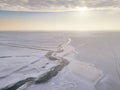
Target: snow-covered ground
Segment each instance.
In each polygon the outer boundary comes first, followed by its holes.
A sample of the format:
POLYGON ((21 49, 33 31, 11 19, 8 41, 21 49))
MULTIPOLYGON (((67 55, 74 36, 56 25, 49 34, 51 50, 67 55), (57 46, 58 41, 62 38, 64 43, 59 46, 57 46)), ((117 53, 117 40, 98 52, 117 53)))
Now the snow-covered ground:
MULTIPOLYGON (((120 37, 120 33, 118 32, 103 32, 105 33, 99 32, 100 33, 92 32, 0 32, 0 88, 4 88, 4 90, 11 90, 10 88, 7 88, 4 87, 12 85, 19 81, 23 80, 29 77, 37 77, 42 73, 50 71, 52 67, 58 66, 60 63, 57 61, 50 61, 45 55, 48 51, 46 50, 55 50, 57 46, 65 41, 67 40, 65 39, 71 38, 72 42, 71 41, 70 46, 67 47, 63 53, 58 53, 57 56, 63 56, 64 59, 69 61, 70 63, 66 66, 54 76, 50 78, 47 82, 35 84, 34 82, 29 84, 27 88, 23 86, 17 90, 22 90, 24 89, 29 90, 119 90, 120 86, 120 59, 119 55, 120 51, 120 43, 119 41, 120 37), (77 53, 75 53, 74 49, 75 49, 77 53), (43 67, 48 67, 46 68, 41 68, 43 67)), ((13 90, 17 89, 13 88, 12 89, 13 90)))

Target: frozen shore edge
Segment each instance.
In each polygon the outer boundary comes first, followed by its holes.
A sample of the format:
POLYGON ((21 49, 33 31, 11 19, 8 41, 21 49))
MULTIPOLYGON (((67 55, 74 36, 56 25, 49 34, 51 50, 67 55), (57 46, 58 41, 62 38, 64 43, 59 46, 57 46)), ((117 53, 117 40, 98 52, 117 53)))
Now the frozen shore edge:
MULTIPOLYGON (((29 77, 23 80, 18 81, 18 82, 7 86, 3 88, 0 89, 3 90, 18 90, 22 88, 26 88, 32 84, 35 83, 36 84, 40 83, 38 84, 43 83, 47 81, 53 77, 53 76, 57 75, 58 72, 62 70, 65 66, 69 64, 69 61, 63 58, 61 58, 48 56, 46 57, 51 58, 48 60, 58 60, 59 64, 51 68, 50 67, 50 71, 49 69, 48 71, 36 76, 37 77, 29 77), (52 58, 54 59, 51 59, 52 58)), ((49 51, 47 54, 50 53, 49 51)))
POLYGON ((44 56, 47 58, 51 61, 58 61, 58 64, 52 67, 47 71, 46 71, 41 74, 41 73, 35 76, 35 77, 33 76, 22 79, 19 81, 6 86, 0 89, 3 90, 22 90, 28 87, 33 84, 43 83, 47 81, 56 75, 57 75, 58 72, 62 70, 65 66, 69 64, 69 68, 72 72, 73 73, 76 75, 77 75, 81 78, 85 78, 85 79, 94 83, 95 85, 103 76, 103 75, 102 71, 97 69, 95 66, 88 63, 83 62, 75 60, 76 59, 72 57, 72 58, 68 56, 69 57, 65 58, 61 57, 63 56, 67 56, 67 55, 71 54, 71 51, 73 54, 74 48, 75 47, 70 46, 70 47, 68 46, 67 48, 63 48, 65 49, 64 52, 62 50, 62 55, 61 54, 61 53, 57 55, 56 56, 54 51, 48 51, 48 53, 44 56), (91 74, 92 75, 87 75, 90 70, 91 74))

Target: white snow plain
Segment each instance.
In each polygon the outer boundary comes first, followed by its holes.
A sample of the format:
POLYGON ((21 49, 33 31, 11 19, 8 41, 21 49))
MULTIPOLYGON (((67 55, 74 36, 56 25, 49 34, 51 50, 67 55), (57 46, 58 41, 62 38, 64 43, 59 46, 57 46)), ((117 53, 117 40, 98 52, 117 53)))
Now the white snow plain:
MULTIPOLYGON (((25 77, 19 73, 15 74, 17 70, 21 69, 21 67, 28 66, 25 70, 25 72, 20 70, 20 72, 25 73, 27 77, 33 76, 34 75, 36 76, 40 69, 41 68, 39 68, 35 66, 40 66, 41 67, 43 63, 48 63, 48 59, 44 56, 48 51, 45 50, 47 49, 54 50, 59 44, 64 42, 69 36, 72 40, 71 46, 67 47, 64 53, 61 53, 57 55, 60 56, 64 56, 63 58, 67 59, 70 63, 64 68, 55 76, 53 77, 48 81, 44 83, 37 84, 33 83, 33 84, 26 88, 20 88, 17 90, 24 90, 22 89, 29 90, 119 90, 120 86, 120 78, 119 80, 120 74, 120 68, 119 64, 120 62, 119 58, 120 48, 119 49, 120 44, 119 41, 120 37, 120 33, 110 32, 106 33, 86 32, 50 32, 52 33, 44 32, 1 32, 0 35, 0 87, 4 87, 11 84, 24 79, 25 77), (31 65, 31 63, 42 58, 41 63, 37 63, 37 65, 31 65), (11 77, 5 79, 6 76, 10 76, 11 77), (77 53, 76 55, 75 53, 75 49, 77 53), (32 69, 35 68, 35 70, 32 69)), ((53 61, 53 65, 49 65, 51 67, 60 63, 56 62, 53 61)))

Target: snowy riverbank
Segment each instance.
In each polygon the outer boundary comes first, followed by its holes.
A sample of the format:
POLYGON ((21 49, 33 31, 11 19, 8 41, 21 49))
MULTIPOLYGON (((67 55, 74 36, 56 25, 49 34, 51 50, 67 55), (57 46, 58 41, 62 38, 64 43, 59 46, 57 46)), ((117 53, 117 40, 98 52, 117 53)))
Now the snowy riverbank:
MULTIPOLYGON (((80 33, 47 33, 40 32, 42 33, 14 32, 4 32, 0 33, 0 68, 0 88, 4 88, 4 90, 12 90, 9 88, 5 86, 14 85, 18 81, 17 85, 21 83, 19 81, 23 80, 21 86, 23 86, 17 90, 24 90, 22 89, 31 90, 40 90, 38 89, 47 90, 119 90, 120 87, 119 82, 120 84, 119 77, 119 47, 120 43, 118 42, 120 38, 119 35, 120 33, 86 33, 88 32, 80 33), (57 46, 65 41, 65 40, 70 37, 71 37, 72 41, 70 45, 71 46, 66 47, 64 52, 60 53, 57 54, 58 57, 62 57, 66 62, 66 59, 69 63, 63 68, 58 69, 56 70, 60 72, 59 73, 55 72, 56 74, 51 77, 48 81, 40 83, 34 83, 36 82, 38 78, 30 78, 33 77, 38 77, 41 73, 41 75, 45 75, 44 73, 52 70, 54 71, 53 67, 54 68, 60 65, 60 61, 56 60, 51 61, 45 56, 48 51, 46 50, 55 50, 57 46), (23 83, 27 81, 23 79, 27 77, 31 77, 27 79, 28 83, 23 83), (76 50, 77 54, 73 53, 75 52, 74 47, 76 50)), ((16 86, 11 89, 16 90, 16 86)), ((45 80, 44 78, 43 81, 45 80)))

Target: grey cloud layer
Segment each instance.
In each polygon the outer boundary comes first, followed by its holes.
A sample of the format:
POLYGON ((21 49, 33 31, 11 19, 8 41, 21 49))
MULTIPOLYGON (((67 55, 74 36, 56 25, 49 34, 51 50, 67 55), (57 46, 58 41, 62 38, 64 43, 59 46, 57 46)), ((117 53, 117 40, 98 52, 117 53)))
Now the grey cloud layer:
POLYGON ((116 8, 114 7, 120 8, 120 0, 0 0, 0 10, 65 10, 74 9, 75 7, 79 7, 86 6, 90 8, 105 8, 109 7, 116 8))

